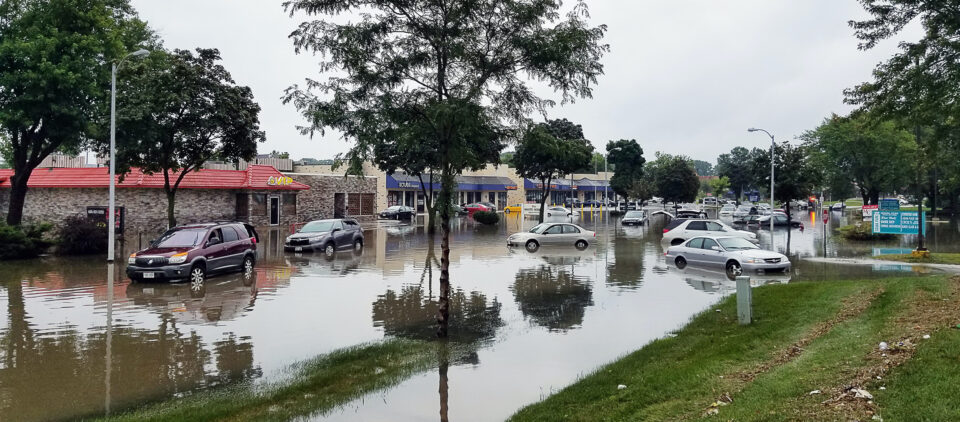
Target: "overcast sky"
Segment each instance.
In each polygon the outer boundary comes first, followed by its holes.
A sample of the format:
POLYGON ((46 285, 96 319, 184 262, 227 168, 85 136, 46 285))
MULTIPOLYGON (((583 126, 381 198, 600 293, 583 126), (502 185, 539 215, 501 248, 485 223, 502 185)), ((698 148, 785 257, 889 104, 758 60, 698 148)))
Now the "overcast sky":
MULTIPOLYGON (((764 147, 770 142, 763 135, 746 133, 748 126, 767 129, 779 139, 791 139, 814 126, 831 113, 846 113, 850 108, 843 104, 842 89, 870 79, 870 70, 896 50, 896 41, 887 41, 871 52, 861 52, 846 21, 864 16, 856 0, 671 0, 588 0, 593 23, 608 25, 606 40, 612 50, 604 57, 605 75, 601 77, 592 97, 552 110, 550 118, 564 117, 583 125, 586 136, 601 150, 609 139, 634 138, 641 144, 649 161, 656 151, 686 155, 711 162, 735 146, 764 147)), ((304 122, 293 106, 281 104, 282 90, 309 77, 319 79, 317 59, 309 55, 297 56, 287 36, 305 16, 288 17, 279 0, 132 0, 132 4, 161 36, 167 48, 219 47, 224 64, 239 84, 250 86, 263 110, 259 120, 268 137, 260 152, 288 151, 293 158, 330 158, 348 148, 350 144, 333 134, 309 139, 295 128, 304 122)), ((909 37, 918 33, 915 27, 904 35, 909 37)))

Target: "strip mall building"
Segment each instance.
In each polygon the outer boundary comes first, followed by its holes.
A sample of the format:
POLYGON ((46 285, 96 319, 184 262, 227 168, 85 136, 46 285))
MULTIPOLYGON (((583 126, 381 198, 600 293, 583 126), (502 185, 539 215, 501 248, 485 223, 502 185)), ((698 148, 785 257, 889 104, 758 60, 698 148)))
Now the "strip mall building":
MULTIPOLYGON (((282 172, 268 165, 248 165, 243 170, 203 169, 188 173, 181 183, 176 196, 175 214, 179 224, 219 220, 245 221, 258 226, 287 227, 292 224, 323 218, 356 217, 372 219, 381 210, 393 205, 405 205, 424 210, 423 183, 437 191, 441 184, 402 173, 388 175, 367 164, 364 169, 365 177, 348 176, 325 165, 293 166, 292 171, 282 172)), ((73 215, 104 216, 108 200, 109 173, 107 167, 56 168, 45 167, 34 170, 29 181, 23 216, 26 221, 58 223, 73 215)), ((167 201, 162 174, 145 174, 137 168, 117 180, 117 205, 124 227, 131 230, 154 234, 167 226, 167 201)), ((539 201, 545 190, 537 182, 521 178, 508 166, 492 167, 458 176, 458 203, 492 202, 501 210, 508 205, 539 201)), ((577 174, 551 183, 549 204, 560 204, 572 196, 582 201, 613 196, 607 185, 608 174, 577 174)), ((0 217, 8 211, 12 170, 0 170, 0 217)))

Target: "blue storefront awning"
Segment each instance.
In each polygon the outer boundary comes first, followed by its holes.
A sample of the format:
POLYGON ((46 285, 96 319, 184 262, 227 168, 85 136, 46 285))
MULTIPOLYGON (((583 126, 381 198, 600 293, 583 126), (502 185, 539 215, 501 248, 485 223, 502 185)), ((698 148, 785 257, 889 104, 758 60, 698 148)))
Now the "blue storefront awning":
MULTIPOLYGON (((517 190, 517 185, 512 180, 506 177, 498 176, 459 176, 457 179, 458 186, 457 191, 500 191, 517 190)), ((421 185, 420 178, 399 172, 392 175, 387 175, 386 180, 386 189, 400 189, 421 190, 421 185)), ((438 177, 434 174, 434 183, 429 183, 429 176, 424 176, 424 180, 423 184, 426 184, 434 190, 440 190, 441 184, 438 177)))
MULTIPOLYGON (((600 191, 609 190, 609 183, 605 181, 588 179, 584 178, 573 182, 568 178, 551 180, 550 187, 551 191, 569 191, 573 190, 586 191, 600 191)), ((524 187, 528 190, 543 190, 542 183, 528 179, 524 179, 524 187)))

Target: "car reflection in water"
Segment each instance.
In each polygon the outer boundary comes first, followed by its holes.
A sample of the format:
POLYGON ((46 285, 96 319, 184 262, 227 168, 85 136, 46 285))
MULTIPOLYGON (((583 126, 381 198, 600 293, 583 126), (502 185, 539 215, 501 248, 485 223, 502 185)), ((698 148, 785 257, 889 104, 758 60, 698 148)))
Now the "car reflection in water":
MULTIPOLYGON (((668 264, 668 272, 678 274, 687 284, 700 291, 725 295, 734 293, 736 290, 736 281, 735 277, 731 278, 725 271, 713 271, 705 268, 687 267, 682 270, 671 264, 668 264)), ((756 287, 771 284, 785 284, 790 282, 791 278, 791 273, 781 273, 777 274, 750 275, 750 283, 752 287, 756 287)))
POLYGON ((342 276, 347 275, 355 271, 362 266, 364 259, 364 248, 359 250, 339 251, 332 256, 323 255, 296 253, 288 253, 285 257, 285 261, 287 265, 298 270, 298 272, 304 275, 315 276, 342 276))
POLYGON ((196 286, 190 283, 156 283, 134 282, 126 285, 126 295, 137 305, 153 308, 163 314, 172 313, 178 321, 185 324, 214 322, 234 319, 253 307, 257 294, 256 272, 248 271, 244 273, 233 274, 207 279, 202 285, 196 286))

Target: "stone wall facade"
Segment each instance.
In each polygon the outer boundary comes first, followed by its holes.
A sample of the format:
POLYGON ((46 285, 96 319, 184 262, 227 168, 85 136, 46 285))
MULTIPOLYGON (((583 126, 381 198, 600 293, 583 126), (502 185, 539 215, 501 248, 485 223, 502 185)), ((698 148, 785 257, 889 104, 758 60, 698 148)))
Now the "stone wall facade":
POLYGON ((349 202, 352 195, 373 194, 375 199, 372 212, 364 213, 357 210, 345 209, 344 216, 355 217, 371 218, 381 209, 379 205, 381 200, 385 202, 386 190, 381 194, 378 189, 379 179, 375 176, 366 176, 362 177, 331 174, 309 173, 284 173, 298 182, 311 186, 309 190, 298 192, 297 206, 300 222, 306 222, 319 219, 334 218, 336 214, 335 201, 337 194, 343 194, 344 201, 349 202))

